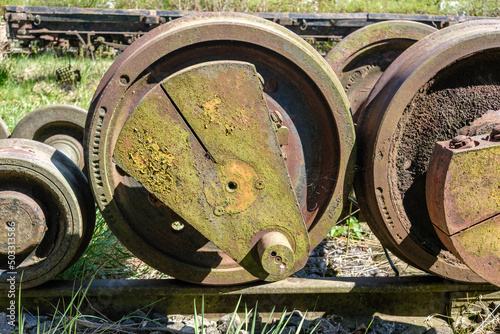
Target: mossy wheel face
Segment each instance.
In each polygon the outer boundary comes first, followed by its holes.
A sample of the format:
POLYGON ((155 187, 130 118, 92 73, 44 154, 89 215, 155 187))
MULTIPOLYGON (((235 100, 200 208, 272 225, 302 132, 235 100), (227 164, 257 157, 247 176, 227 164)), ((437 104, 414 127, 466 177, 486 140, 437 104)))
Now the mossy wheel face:
POLYGON ((48 145, 31 140, 13 138, 0 140, 0 222, 3 231, 0 252, 0 288, 9 287, 9 278, 15 277, 17 285, 22 280, 22 288, 30 288, 44 283, 52 279, 76 261, 84 251, 91 239, 95 222, 95 206, 87 180, 79 168, 63 154, 48 145), (9 253, 11 244, 15 246, 17 251, 15 255, 9 253))
POLYGON ((48 105, 37 109, 29 113, 17 124, 12 133, 12 138, 23 138, 42 142, 59 150, 67 156, 82 170, 84 166, 83 149, 83 136, 85 124, 87 116, 87 111, 81 108, 70 105, 48 105))
MULTIPOLYGON (((98 204, 108 224, 124 245, 140 258, 157 269, 182 280, 206 284, 236 284, 261 279, 279 279, 281 274, 268 266, 280 262, 284 269, 295 260, 294 271, 304 262, 300 257, 321 241, 338 217, 352 179, 354 132, 346 97, 335 74, 321 56, 300 38, 273 23, 247 15, 226 13, 197 15, 178 20, 157 28, 133 44, 117 59, 100 83, 91 106, 87 123, 89 130, 85 138, 86 160, 90 167, 89 178, 98 204), (182 125, 176 133, 173 124, 167 130, 177 134, 176 139, 165 138, 165 149, 152 149, 145 159, 160 155, 168 161, 169 151, 179 147, 178 154, 171 155, 189 161, 202 161, 192 174, 189 169, 176 175, 185 180, 185 174, 194 175, 190 180, 203 179, 205 186, 195 191, 197 181, 182 195, 168 197, 158 190, 170 178, 160 179, 156 185, 150 182, 153 178, 145 178, 131 164, 140 157, 144 159, 145 148, 129 162, 123 145, 133 145, 126 133, 138 133, 146 128, 144 118, 140 117, 146 105, 153 106, 156 119, 161 119, 165 113, 173 113, 168 122, 183 114, 182 125), (260 205, 267 210, 265 199, 274 186, 290 184, 282 198, 290 196, 297 214, 290 225, 306 231, 300 236, 278 221, 283 213, 267 216, 268 229, 262 228, 242 246, 252 250, 242 259, 240 250, 229 248, 214 236, 212 241, 207 236, 211 234, 200 225, 203 218, 211 224, 223 218, 234 221, 260 205), (238 117, 234 114, 221 120, 224 103, 231 90, 240 91, 245 84, 250 84, 247 96, 261 96, 248 102, 238 117), (283 165, 283 180, 267 177, 257 160, 243 158, 240 151, 257 149, 264 141, 270 154, 268 166, 276 166, 269 174, 278 175, 279 165, 283 165), (246 139, 238 144, 244 133, 234 139, 234 145, 223 136, 213 139, 202 129, 223 126, 228 139, 233 137, 240 129, 254 121, 259 123, 247 130, 255 134, 255 147, 246 139), (203 105, 204 118, 194 119, 182 109, 192 100, 193 105, 203 105), (204 216, 185 219, 190 214, 178 199, 193 202, 204 216), (255 269, 250 263, 260 256, 268 269, 268 277, 262 274, 263 267, 255 269), (238 82, 233 75, 219 75, 226 70, 238 73, 237 69, 250 74, 238 82), (265 117, 257 121, 262 113, 251 114, 253 103, 265 109, 265 117), (218 81, 206 73, 209 68, 217 68, 218 81), (195 75, 204 78, 182 86, 184 82, 195 75), (181 143, 188 143, 192 149, 180 149, 181 143), (267 248, 274 260, 264 259, 267 248), (217 89, 230 83, 232 89, 217 89), (208 183, 212 174, 219 176, 208 183), (188 131, 183 122, 191 125, 188 131), (272 133, 268 140, 261 139, 272 133)), ((234 229, 235 241, 242 235, 238 229, 252 231, 251 217, 239 220, 234 229)), ((242 102, 245 97, 240 100, 233 99, 235 105, 242 102)), ((147 128, 152 129, 156 126, 150 122, 147 128)))
POLYGON ((333 49, 329 51, 325 58, 337 75, 349 99, 352 114, 355 115, 362 106, 374 85, 387 68, 399 55, 416 42, 438 29, 422 23, 407 21, 388 21, 371 24, 352 33, 335 45, 333 49))
POLYGON ((425 184, 427 169, 435 143, 455 137, 467 126, 491 110, 500 110, 500 70, 498 59, 500 52, 500 20, 460 24, 437 32, 416 43, 393 62, 374 87, 358 119, 359 160, 361 164, 355 183, 355 189, 362 207, 372 218, 370 226, 380 240, 400 257, 421 268, 437 275, 458 281, 478 282, 482 280, 448 251, 434 231, 426 205, 425 184))
POLYGON ((3 120, 3 119, 0 118, 0 139, 4 139, 9 137, 10 136, 10 132, 7 126, 3 120))

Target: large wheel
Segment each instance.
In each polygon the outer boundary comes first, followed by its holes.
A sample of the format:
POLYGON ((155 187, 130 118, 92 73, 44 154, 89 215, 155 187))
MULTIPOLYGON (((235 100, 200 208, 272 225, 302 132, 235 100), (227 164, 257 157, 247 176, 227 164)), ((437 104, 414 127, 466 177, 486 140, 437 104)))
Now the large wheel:
MULTIPOLYGON (((271 188, 256 180, 256 190, 248 190, 253 206, 246 198, 244 208, 215 206, 203 217, 193 214, 187 220, 182 217, 191 215, 181 204, 172 209, 177 198, 195 202, 194 206, 207 207, 217 201, 210 191, 196 193, 187 188, 185 193, 170 199, 156 188, 168 182, 164 179, 152 182, 153 178, 138 173, 133 177, 117 164, 136 152, 128 149, 137 143, 132 137, 143 130, 145 120, 138 117, 146 102, 151 106, 151 118, 168 112, 172 99, 175 105, 173 116, 160 122, 154 121, 147 124, 152 129, 161 125, 167 132, 172 119, 178 117, 175 109, 183 109, 200 96, 213 96, 209 103, 204 103, 204 112, 217 111, 221 100, 241 90, 239 80, 220 73, 246 71, 253 73, 248 80, 248 94, 241 94, 243 100, 254 93, 260 96, 249 103, 265 106, 277 130, 278 150, 268 156, 277 168, 269 171, 274 174, 282 164, 287 175, 282 180, 268 179, 277 186, 291 182, 286 191, 291 193, 298 206, 300 224, 291 220, 289 224, 305 225, 307 248, 301 251, 305 256, 292 267, 295 271, 306 262, 308 251, 320 242, 337 219, 352 179, 354 132, 346 97, 335 74, 321 56, 301 39, 278 25, 252 16, 228 13, 196 15, 177 20, 153 30, 133 44, 116 60, 99 85, 90 109, 85 143, 89 177, 97 202, 109 226, 126 247, 151 266, 182 280, 207 284, 237 284, 265 278, 247 264, 256 252, 260 253, 274 242, 281 245, 269 254, 277 260, 277 252, 285 249, 295 251, 302 246, 290 234, 286 225, 271 230, 253 249, 248 257, 238 262, 219 249, 225 247, 230 252, 237 248, 254 246, 236 243, 234 247, 222 244, 218 249, 206 236, 212 232, 203 230, 203 218, 209 225, 214 220, 242 217, 258 204, 265 210, 271 210, 273 200, 262 195, 271 188), (195 76, 204 76, 202 80, 186 81, 195 76), (207 71, 221 78, 213 81, 207 71), (185 94, 191 94, 192 98, 181 99, 185 94), (227 81, 231 86, 220 89, 227 81), (262 86, 254 77, 261 77, 262 86), (164 103, 152 103, 155 99, 164 103)), ((257 119, 259 114, 245 115, 219 120, 217 113, 211 113, 206 124, 198 128, 194 125, 199 119, 184 119, 193 125, 177 133, 191 133, 189 143, 205 143, 204 152, 221 143, 214 140, 202 130, 227 121, 226 135, 247 134, 238 131, 247 118, 257 119)), ((185 142, 185 138, 169 132, 162 141, 151 141, 161 145, 169 143, 165 148, 149 151, 148 156, 167 151, 185 142)), ((250 158, 235 165, 244 169, 248 178, 265 175, 259 169, 261 164, 250 158)), ((186 163, 184 173, 174 175, 177 180, 188 174, 200 179, 205 173, 192 172, 186 163)), ((254 228, 244 216, 234 234, 254 228)), ((230 181, 225 188, 225 194, 238 193, 238 182, 230 181)), ((237 141, 227 144, 231 154, 239 155, 237 141)), ((268 120, 250 131, 256 132, 268 127, 268 120)), ((252 151, 252 143, 247 140, 241 144, 252 151)), ((284 213, 277 208, 273 215, 274 220, 284 213)), ((262 136, 255 135, 255 145, 260 145, 262 136)), ((262 267, 273 264, 263 260, 262 267)), ((204 157, 192 151, 196 159, 204 157)), ((289 195, 284 193, 276 201, 289 195)))
POLYGON ((435 142, 452 139, 464 128, 489 111, 500 109, 500 20, 465 23, 441 30, 419 41, 397 58, 385 72, 373 89, 364 108, 359 115, 358 131, 360 168, 354 185, 362 207, 371 217, 370 226, 383 244, 407 261, 434 274, 457 281, 478 282, 482 280, 448 251, 438 238, 432 226, 426 204, 425 187, 426 173, 435 142))
POLYGON ((399 55, 416 42, 437 30, 437 29, 425 24, 409 21, 385 21, 372 24, 355 31, 339 42, 325 57, 339 78, 345 90, 349 100, 352 114, 356 115, 370 93, 372 88, 387 68, 399 55))
POLYGON ((83 169, 84 165, 83 156, 83 136, 85 123, 87 116, 87 111, 79 107, 68 105, 49 105, 37 109, 29 113, 17 124, 12 133, 12 138, 23 138, 42 142, 58 149, 67 156, 78 166, 83 169))
POLYGON ((34 287, 50 280, 74 263, 87 247, 93 232, 95 221, 95 207, 87 180, 79 168, 63 154, 48 145, 34 141, 23 139, 0 139, 0 223, 2 227, 0 254, 0 288, 8 288, 10 278, 14 276, 18 285, 22 278, 22 288, 34 287), (16 249, 13 254, 11 245, 16 249))

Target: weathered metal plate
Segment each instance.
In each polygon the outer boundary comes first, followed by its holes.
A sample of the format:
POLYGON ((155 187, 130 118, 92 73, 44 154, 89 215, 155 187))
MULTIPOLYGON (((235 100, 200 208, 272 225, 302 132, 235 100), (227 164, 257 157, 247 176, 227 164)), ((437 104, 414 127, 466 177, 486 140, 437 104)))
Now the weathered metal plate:
POLYGON ((481 281, 482 279, 454 256, 442 243, 434 231, 425 200, 425 176, 435 142, 452 138, 463 128, 490 110, 498 110, 500 106, 499 66, 498 59, 500 47, 499 20, 467 23, 447 28, 432 34, 416 43, 395 60, 375 85, 358 119, 359 158, 360 166, 355 182, 355 189, 361 206, 368 214, 370 227, 381 241, 399 257, 429 272, 458 281, 481 281))
POLYGON ((451 148, 451 141, 438 142, 435 147, 427 174, 426 189, 427 204, 430 216, 438 235, 447 248, 451 251, 480 276, 491 283, 500 286, 500 194, 498 190, 500 186, 500 169, 495 166, 500 166, 500 142, 489 141, 487 136, 478 136, 470 138, 475 145, 471 148, 451 148))
MULTIPOLYGON (((255 275, 263 279, 272 280, 281 279, 300 269, 307 260, 309 249, 309 242, 306 229, 289 178, 255 67, 249 63, 224 61, 197 64, 168 78, 143 98, 125 124, 118 139, 114 154, 116 164, 214 244, 255 275), (292 245, 298 265, 291 261, 274 276, 258 269, 260 260, 250 253, 263 234, 276 230, 286 235, 292 245)), ((280 257, 280 250, 275 250, 275 257, 280 257)))
POLYGON ((344 38, 329 51, 325 58, 338 76, 344 88, 349 99, 352 114, 355 115, 361 107, 375 84, 386 69, 395 59, 409 47, 422 38, 438 30, 437 29, 422 23, 407 21, 390 20, 390 21, 374 23, 355 31, 344 38))
POLYGON ((37 109, 27 114, 16 126, 12 132, 12 138, 23 138, 42 142, 59 150, 67 156, 82 170, 84 166, 83 147, 83 136, 87 115, 87 111, 81 108, 70 105, 48 105, 37 109))

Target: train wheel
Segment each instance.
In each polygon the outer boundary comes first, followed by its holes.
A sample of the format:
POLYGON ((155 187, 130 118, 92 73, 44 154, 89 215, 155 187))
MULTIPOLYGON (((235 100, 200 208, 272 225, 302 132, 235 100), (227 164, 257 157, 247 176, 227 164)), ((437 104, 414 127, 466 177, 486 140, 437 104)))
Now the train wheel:
POLYGON ((67 156, 82 170, 84 166, 83 149, 83 135, 85 123, 87 116, 87 111, 79 107, 68 105, 49 105, 37 109, 29 113, 17 124, 12 133, 12 138, 23 138, 38 141, 54 147, 59 150, 67 156))
POLYGON ((437 32, 416 43, 393 62, 374 87, 359 117, 358 130, 360 171, 356 177, 355 188, 363 209, 371 216, 370 226, 381 241, 389 248, 412 264, 437 275, 458 281, 484 281, 448 251, 434 231, 426 204, 425 184, 428 165, 436 142, 453 138, 465 127, 491 110, 500 110, 500 65, 498 61, 500 54, 500 20, 460 24, 437 32))
POLYGON ((99 85, 90 109, 85 143, 90 182, 97 202, 109 226, 126 247, 151 266, 179 279, 204 284, 238 284, 258 279, 273 280, 284 278, 304 266, 310 249, 321 241, 338 217, 352 178, 354 133, 346 97, 333 71, 319 54, 300 38, 273 23, 251 16, 228 13, 195 15, 166 24, 152 31, 133 44, 116 60, 99 85))
POLYGON ((22 288, 34 287, 50 280, 67 268, 81 255, 88 244, 93 232, 95 221, 95 207, 88 183, 82 172, 64 155, 50 146, 34 141, 23 139, 5 139, 0 141, 0 223, 2 227, 0 254, 1 261, 0 276, 0 287, 8 287, 8 278, 15 277, 18 285, 22 278, 22 288), (13 255, 11 245, 16 249, 13 255))
POLYGON ((349 99, 352 115, 356 114, 362 106, 376 82, 387 68, 399 55, 416 42, 437 30, 429 25, 410 21, 386 21, 368 25, 350 34, 342 40, 326 55, 326 59, 336 73, 344 88, 349 99))

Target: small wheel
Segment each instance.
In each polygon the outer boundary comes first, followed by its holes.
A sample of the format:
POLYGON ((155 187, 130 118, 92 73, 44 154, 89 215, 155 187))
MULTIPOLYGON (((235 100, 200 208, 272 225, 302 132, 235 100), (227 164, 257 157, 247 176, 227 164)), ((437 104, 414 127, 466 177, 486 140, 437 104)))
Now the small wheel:
POLYGON ((10 132, 7 126, 3 120, 4 119, 0 118, 0 139, 4 139, 9 137, 10 136, 10 132))
POLYGON ((377 82, 358 118, 358 142, 360 167, 354 184, 361 206, 371 217, 370 226, 380 240, 400 257, 422 269, 452 280, 468 282, 480 282, 484 281, 448 251, 439 239, 431 223, 426 203, 425 184, 428 165, 436 142, 452 139, 464 128, 491 110, 500 110, 500 65, 498 61, 500 54, 500 20, 470 22, 453 26, 439 31, 417 42, 394 61, 377 82))
POLYGON ((23 139, 0 139, 0 223, 2 231, 0 246, 0 288, 8 288, 10 278, 15 277, 18 285, 22 277, 22 288, 34 287, 50 280, 70 266, 83 253, 89 242, 93 232, 95 221, 95 208, 88 183, 84 175, 72 161, 54 148, 39 142, 23 139))
POLYGON ((17 124, 12 133, 12 138, 23 138, 38 141, 54 147, 59 150, 67 156, 82 170, 84 166, 83 149, 83 136, 87 115, 87 111, 79 107, 68 105, 49 105, 37 109, 29 113, 17 124))
MULTIPOLYGON (((134 138, 144 139, 151 144, 151 151, 143 156, 146 160, 160 154, 158 162, 169 164, 168 160, 180 156, 166 153, 180 145, 188 145, 179 152, 192 152, 197 159, 211 166, 210 154, 200 153, 199 148, 217 146, 207 128, 227 125, 225 138, 234 138, 234 142, 227 145, 227 150, 236 155, 237 141, 243 137, 232 137, 248 121, 264 115, 273 121, 277 129, 278 151, 269 157, 286 168, 283 179, 268 180, 282 185, 292 182, 286 187, 287 197, 292 188, 305 232, 302 237, 308 238, 310 247, 318 245, 339 216, 345 196, 349 191, 352 174, 353 126, 345 95, 334 73, 321 56, 304 41, 287 30, 270 22, 249 15, 224 13, 196 15, 173 21, 152 31, 127 48, 106 73, 98 87, 87 119, 88 131, 85 138, 86 160, 89 167, 89 179, 97 202, 109 226, 126 247, 150 265, 181 280, 214 285, 246 283, 262 277, 245 269, 240 263, 253 259, 253 253, 238 262, 191 225, 201 217, 193 214, 187 220, 157 198, 170 192, 157 192, 155 197, 146 187, 157 184, 141 174, 129 175, 118 163, 130 158, 141 160, 130 146, 137 143, 134 138), (259 114, 244 113, 251 107, 243 106, 233 118, 219 119, 220 100, 250 81, 252 93, 260 92, 260 98, 250 101, 266 105, 268 109, 259 114), (195 106, 209 118, 187 119, 195 114, 185 113, 185 122, 175 110, 195 106), (160 134, 180 127, 170 123, 175 116, 183 126, 177 137, 168 135, 161 141, 154 140, 153 132, 160 134), (143 126, 150 118, 136 118, 149 110, 156 116, 172 112, 173 117, 148 123, 150 133, 143 126), (220 73, 253 73, 247 81, 235 81, 234 77, 220 73), (180 97, 183 93, 194 95, 193 99, 180 97), (208 122, 199 128, 197 122, 204 119, 208 122), (218 89, 228 82, 234 84, 224 89, 218 89), (199 100, 203 101, 203 108, 199 108, 199 100), (161 126, 166 130, 155 132, 161 126), (213 80, 217 75, 221 80, 213 80)), ((222 155, 221 159, 215 158, 221 171, 228 165, 241 172, 218 192, 207 186, 205 192, 194 192, 201 182, 193 182, 186 192, 171 198, 180 206, 185 202, 193 203, 193 212, 201 206, 211 209, 205 212, 207 224, 227 217, 227 221, 240 217, 238 233, 252 228, 251 217, 246 212, 263 203, 266 197, 258 195, 271 189, 270 184, 259 179, 259 163, 222 155), (221 192, 230 197, 241 190, 249 191, 233 207, 219 201, 221 192)), ((267 217, 272 234, 268 232, 253 249, 260 254, 276 242, 281 244, 270 255, 282 250, 287 251, 297 245, 275 231, 287 230, 285 225, 277 229, 272 221, 286 210, 267 217)), ((173 178, 180 184, 187 174, 196 178, 205 177, 206 173, 192 169, 192 164, 184 164, 185 169, 173 178)), ((272 261, 265 260, 265 266, 273 267, 278 259, 275 255, 272 261)), ((157 185, 166 184, 159 176, 157 185)), ((255 143, 263 138, 255 135, 255 143)), ((309 246, 304 250, 307 259, 309 246)), ((172 160, 173 169, 178 163, 172 160)))
POLYGON ((399 55, 416 42, 437 30, 437 29, 425 24, 409 21, 386 21, 368 25, 350 34, 342 40, 326 55, 326 59, 338 76, 344 88, 349 99, 352 114, 356 115, 377 81, 387 68, 399 55))

